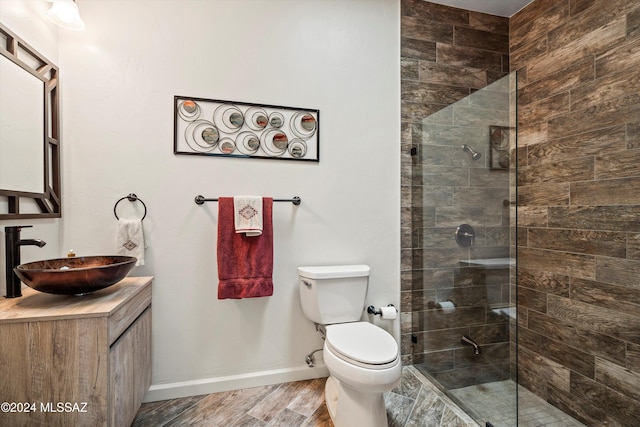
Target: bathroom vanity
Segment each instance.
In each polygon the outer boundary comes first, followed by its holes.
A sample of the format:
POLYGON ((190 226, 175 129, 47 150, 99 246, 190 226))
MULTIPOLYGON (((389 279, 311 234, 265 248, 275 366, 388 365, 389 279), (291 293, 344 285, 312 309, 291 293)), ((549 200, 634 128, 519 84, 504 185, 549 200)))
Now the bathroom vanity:
POLYGON ((130 426, 150 385, 151 379, 151 289, 152 277, 128 277, 111 287, 83 296, 48 295, 25 287, 22 298, 0 298, 0 421, 0 425, 130 426))

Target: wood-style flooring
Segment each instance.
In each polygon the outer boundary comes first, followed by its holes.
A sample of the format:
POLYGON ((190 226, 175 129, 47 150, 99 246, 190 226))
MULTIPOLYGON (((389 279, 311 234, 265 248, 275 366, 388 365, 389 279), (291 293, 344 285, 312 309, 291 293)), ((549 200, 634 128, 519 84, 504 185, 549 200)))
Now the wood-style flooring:
POLYGON ((245 427, 275 426, 292 427, 296 426, 323 427, 333 427, 324 400, 324 387, 326 378, 272 385, 162 401, 143 404, 132 425, 136 427, 187 426, 206 426, 245 427))
MULTIPOLYGON (((324 386, 327 378, 317 379, 250 388, 143 404, 133 424, 134 427, 190 426, 188 427, 247 427, 275 426, 292 427, 333 427, 324 399, 324 386)), ((384 395, 387 412, 387 419, 389 427, 481 427, 461 410, 420 372, 412 366, 403 367, 401 382, 393 389, 384 395)))

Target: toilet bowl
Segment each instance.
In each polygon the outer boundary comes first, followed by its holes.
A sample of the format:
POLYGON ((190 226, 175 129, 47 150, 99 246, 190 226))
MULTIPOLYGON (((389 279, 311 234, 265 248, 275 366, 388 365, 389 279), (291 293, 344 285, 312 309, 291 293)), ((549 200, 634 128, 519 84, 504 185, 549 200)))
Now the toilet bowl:
POLYGON ((309 319, 324 327, 324 336, 323 357, 330 375, 326 382, 325 391, 326 404, 333 423, 337 427, 369 426, 376 427, 387 427, 387 419, 383 393, 392 390, 400 380, 402 368, 397 343, 393 336, 380 327, 360 320, 364 307, 369 271, 368 266, 352 266, 322 267, 302 267, 298 269, 300 280, 300 295, 303 311, 309 319))
POLYGON ((396 342, 392 336, 381 328, 366 322, 345 323, 326 327, 326 338, 323 350, 324 360, 330 374, 325 387, 325 398, 329 413, 336 427, 361 425, 386 427, 387 421, 383 393, 392 390, 399 381, 401 374, 401 365, 396 342))

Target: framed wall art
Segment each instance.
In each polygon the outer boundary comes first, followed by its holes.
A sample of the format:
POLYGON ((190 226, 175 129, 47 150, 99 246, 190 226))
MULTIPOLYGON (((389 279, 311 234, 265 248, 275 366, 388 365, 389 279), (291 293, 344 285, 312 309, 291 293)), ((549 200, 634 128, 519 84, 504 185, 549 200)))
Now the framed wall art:
POLYGON ((193 155, 309 161, 319 162, 319 110, 313 109, 278 106, 180 96, 174 96, 174 155, 193 155))

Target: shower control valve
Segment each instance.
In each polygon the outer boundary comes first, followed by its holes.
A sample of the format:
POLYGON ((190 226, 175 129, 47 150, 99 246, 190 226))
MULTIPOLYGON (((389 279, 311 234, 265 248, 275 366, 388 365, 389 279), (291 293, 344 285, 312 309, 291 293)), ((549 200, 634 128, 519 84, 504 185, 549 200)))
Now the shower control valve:
POLYGON ((462 224, 456 228, 455 234, 455 238, 458 245, 462 247, 468 247, 473 245, 475 237, 475 232, 472 226, 468 224, 462 224))

